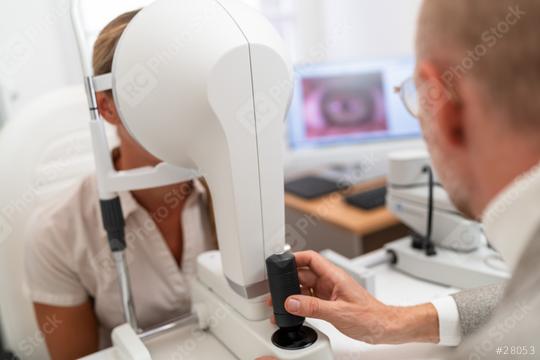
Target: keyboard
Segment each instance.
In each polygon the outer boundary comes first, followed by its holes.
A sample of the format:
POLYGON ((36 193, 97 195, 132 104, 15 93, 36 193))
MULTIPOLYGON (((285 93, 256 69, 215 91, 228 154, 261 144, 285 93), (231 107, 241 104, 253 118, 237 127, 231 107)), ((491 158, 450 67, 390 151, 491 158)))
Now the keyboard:
POLYGON ((339 186, 335 181, 331 181, 326 179, 314 176, 309 176, 303 178, 286 183, 285 188, 287 192, 295 195, 305 199, 314 199, 328 194, 336 191, 341 190, 339 186))
POLYGON ((345 200, 349 205, 365 210, 370 210, 384 206, 386 202, 386 197, 387 191, 386 187, 376 188, 377 189, 370 190, 346 197, 345 200))

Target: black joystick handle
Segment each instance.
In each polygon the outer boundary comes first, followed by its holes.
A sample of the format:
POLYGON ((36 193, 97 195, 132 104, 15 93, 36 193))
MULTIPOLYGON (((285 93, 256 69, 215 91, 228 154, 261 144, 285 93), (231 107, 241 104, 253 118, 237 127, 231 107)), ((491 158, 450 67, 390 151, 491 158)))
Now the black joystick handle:
POLYGON ((301 294, 296 263, 294 256, 290 251, 285 253, 272 255, 266 261, 269 284, 272 300, 274 313, 277 326, 281 328, 288 328, 301 327, 306 318, 293 315, 287 312, 285 308, 285 301, 289 296, 301 294))
POLYGON ((276 323, 280 329, 273 334, 272 338, 272 342, 278 347, 289 350, 296 350, 303 349, 310 346, 317 341, 317 333, 312 329, 303 325, 305 318, 288 313, 285 308, 285 301, 289 296, 301 294, 296 263, 294 255, 290 252, 281 253, 270 256, 266 261, 269 284, 276 323))

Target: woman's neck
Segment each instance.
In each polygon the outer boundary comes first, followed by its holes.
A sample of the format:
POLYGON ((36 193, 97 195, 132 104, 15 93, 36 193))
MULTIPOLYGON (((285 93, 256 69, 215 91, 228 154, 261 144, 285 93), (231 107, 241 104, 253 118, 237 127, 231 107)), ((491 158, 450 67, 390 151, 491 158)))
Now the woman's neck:
MULTIPOLYGON (((183 183, 175 184, 156 188, 131 191, 132 195, 138 203, 148 211, 155 220, 158 218, 162 221, 172 217, 178 219, 186 200, 193 192, 193 182, 185 182, 183 183)), ((130 156, 130 151, 122 151, 122 147, 120 147, 115 157, 114 162, 115 168, 120 171, 133 169, 148 166, 141 157, 135 156, 130 156)))

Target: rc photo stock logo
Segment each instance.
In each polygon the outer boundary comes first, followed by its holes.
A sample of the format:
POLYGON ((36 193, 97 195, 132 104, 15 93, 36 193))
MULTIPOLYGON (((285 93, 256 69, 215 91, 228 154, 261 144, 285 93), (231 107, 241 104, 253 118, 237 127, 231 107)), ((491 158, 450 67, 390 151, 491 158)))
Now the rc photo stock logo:
POLYGON ((7 240, 10 235, 12 234, 13 230, 13 229, 10 224, 4 216, 0 215, 0 244, 7 240))
POLYGON ((33 55, 33 48, 31 43, 27 38, 22 35, 18 35, 7 42, 6 44, 0 45, 0 76, 5 77, 12 77, 21 70, 21 69, 33 55))
POLYGON ((427 115, 432 116, 436 115, 448 102, 452 101, 452 95, 446 88, 444 83, 440 81, 431 79, 425 82, 418 88, 419 100, 419 108, 426 112, 427 115))
POLYGON ((117 89, 119 90, 118 96, 123 100, 127 102, 131 107, 135 107, 144 101, 147 96, 157 87, 158 81, 157 79, 148 66, 139 64, 135 66, 128 72, 124 75, 120 76, 117 89))
POLYGON ((261 95, 256 95, 254 101, 250 99, 244 103, 237 113, 237 117, 241 124, 252 134, 257 135, 262 133, 272 122, 278 115, 277 103, 269 96, 265 94, 261 95), (255 120, 254 105, 257 110, 256 118, 255 120))

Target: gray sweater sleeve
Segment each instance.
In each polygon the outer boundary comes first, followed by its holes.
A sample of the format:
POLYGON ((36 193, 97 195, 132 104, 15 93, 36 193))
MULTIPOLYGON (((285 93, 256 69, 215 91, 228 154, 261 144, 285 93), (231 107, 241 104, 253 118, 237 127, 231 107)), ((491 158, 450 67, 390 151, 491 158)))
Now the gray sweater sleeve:
POLYGON ((494 310, 502 299, 504 292, 506 283, 499 283, 475 289, 466 290, 453 295, 453 297, 456 302, 460 320, 460 324, 462 336, 466 336, 472 333, 486 323, 490 318, 494 310))

